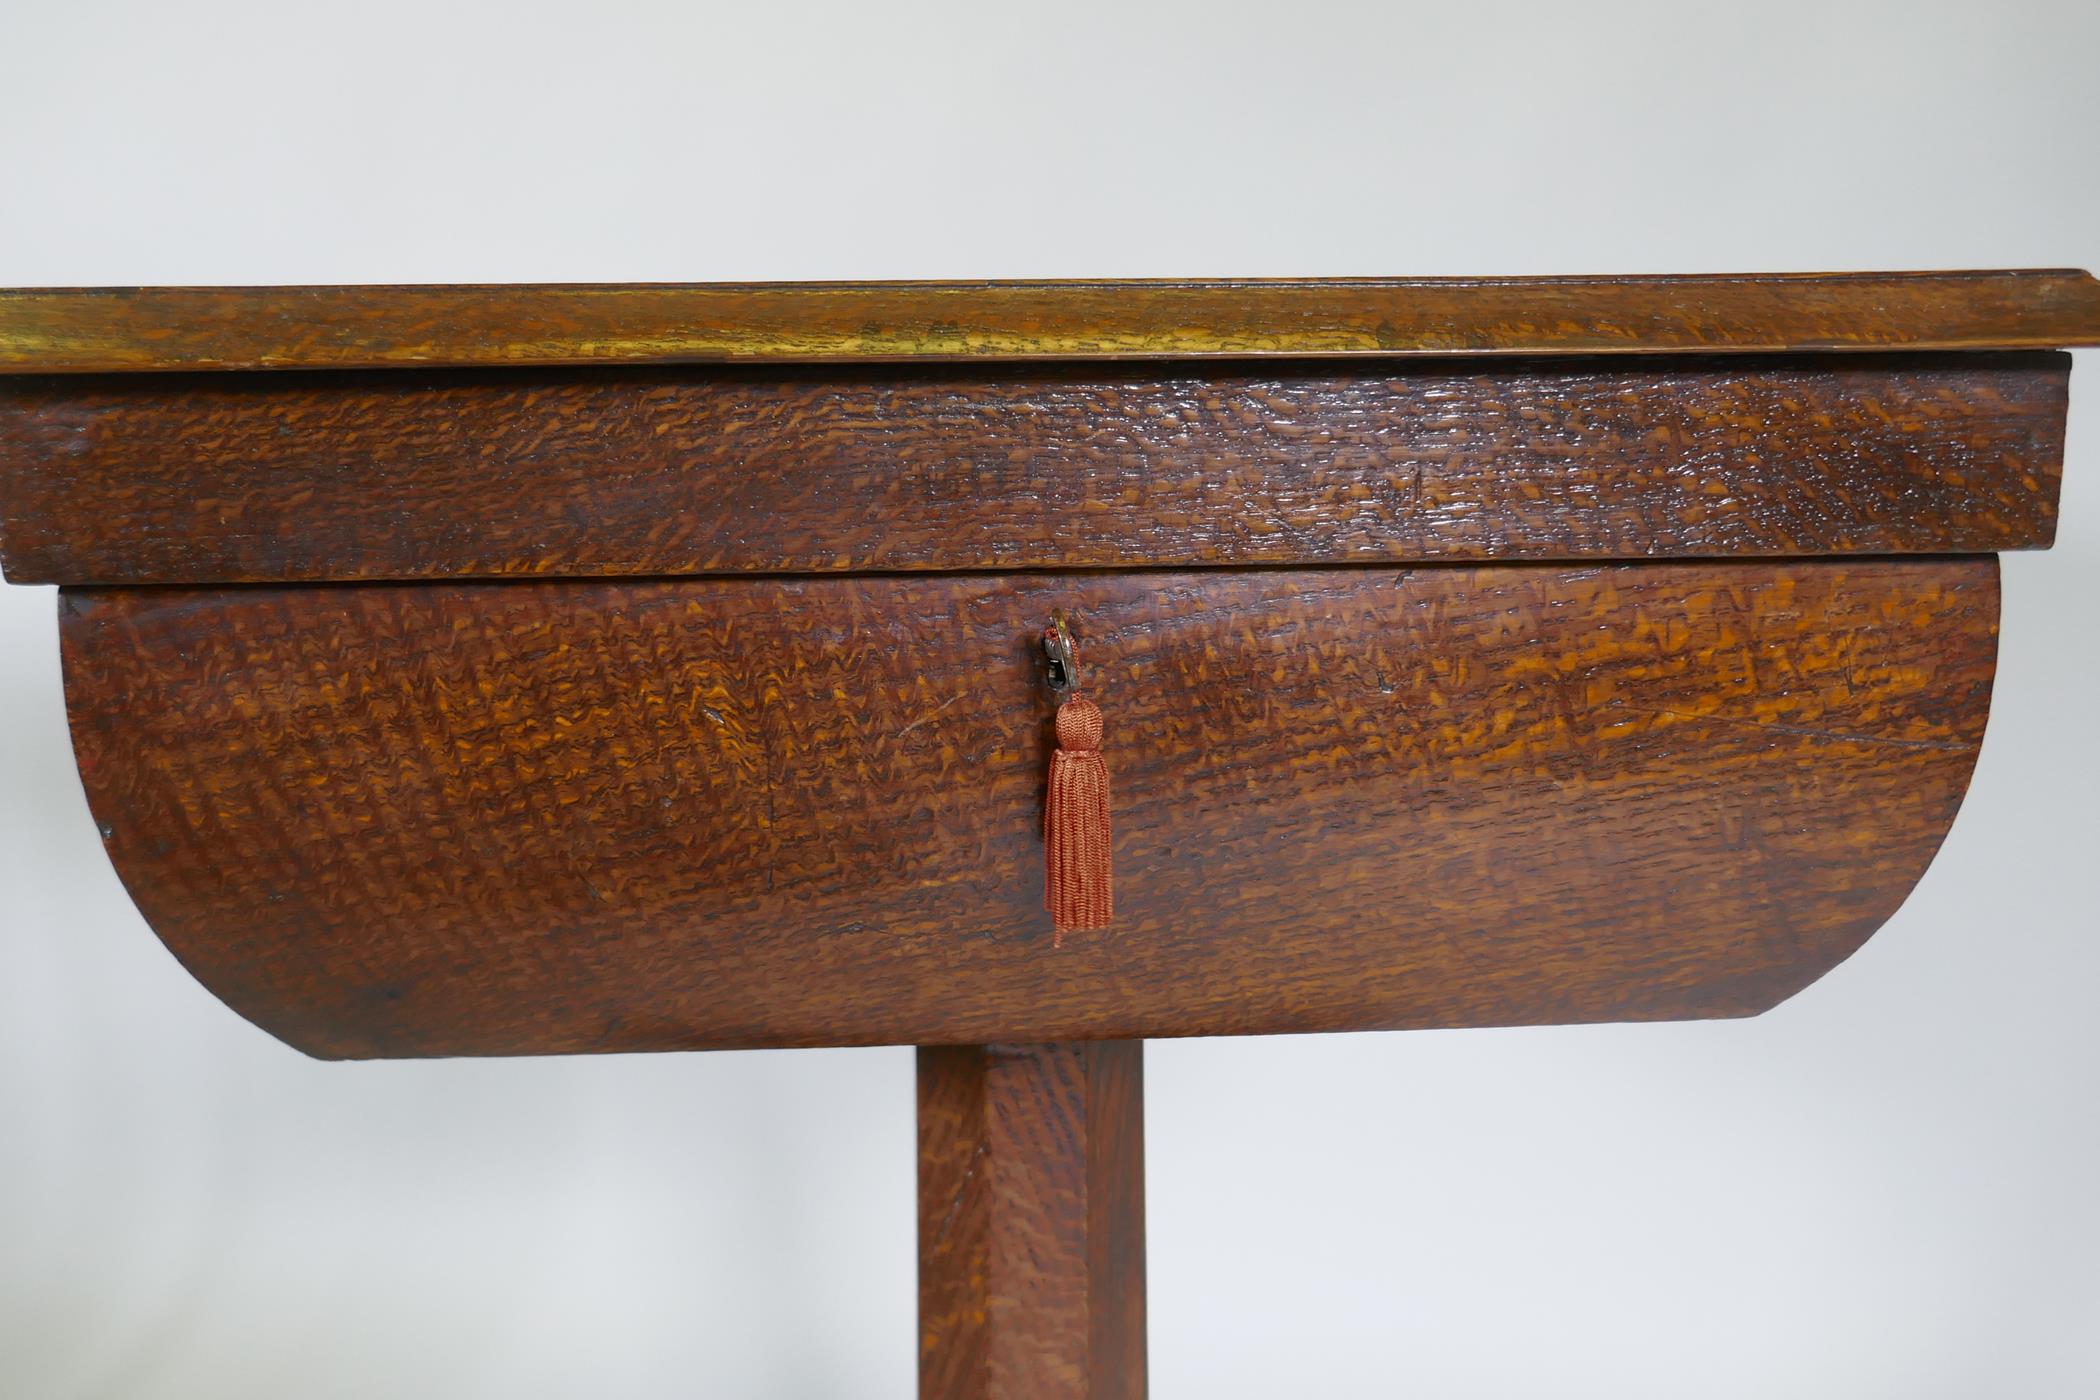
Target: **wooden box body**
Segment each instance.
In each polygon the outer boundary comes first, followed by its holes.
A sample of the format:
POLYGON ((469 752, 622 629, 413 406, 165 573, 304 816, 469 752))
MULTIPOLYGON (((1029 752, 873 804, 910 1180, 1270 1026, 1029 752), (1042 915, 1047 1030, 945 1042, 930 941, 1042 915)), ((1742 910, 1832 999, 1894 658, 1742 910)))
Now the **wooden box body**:
POLYGON ((1958 808, 1988 717, 1998 606, 1995 554, 2053 538, 2070 357, 2100 324, 2091 278, 2039 273, 1931 277, 1009 288, 320 289, 1 295, 0 560, 16 581, 60 583, 69 713, 88 798, 120 875, 174 953, 238 1012, 310 1054, 349 1057, 884 1043, 948 1044, 1741 1015, 1769 1008, 1842 960, 1903 901, 1958 808), (1041 795, 1051 709, 1035 639, 1054 609, 1074 619, 1089 693, 1106 711, 1117 817, 1115 926, 1054 943, 1041 902, 1041 795))

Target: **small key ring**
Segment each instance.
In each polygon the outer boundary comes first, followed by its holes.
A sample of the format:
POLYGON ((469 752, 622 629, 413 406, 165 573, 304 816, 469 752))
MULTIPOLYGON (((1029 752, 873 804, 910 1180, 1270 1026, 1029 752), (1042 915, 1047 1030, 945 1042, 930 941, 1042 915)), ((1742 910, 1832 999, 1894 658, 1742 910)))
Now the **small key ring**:
POLYGON ((1076 691, 1078 686, 1076 648, 1062 610, 1054 610, 1050 626, 1043 633, 1042 644, 1046 659, 1046 677, 1049 688, 1056 694, 1063 695, 1076 691))

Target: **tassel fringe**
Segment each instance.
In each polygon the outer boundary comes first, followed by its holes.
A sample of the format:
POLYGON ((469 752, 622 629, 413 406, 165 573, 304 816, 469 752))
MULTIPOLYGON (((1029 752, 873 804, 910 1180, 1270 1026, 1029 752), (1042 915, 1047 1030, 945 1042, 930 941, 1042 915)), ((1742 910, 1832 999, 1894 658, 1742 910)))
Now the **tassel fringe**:
POLYGON ((1059 750, 1053 755, 1045 808, 1046 906, 1053 919, 1054 946, 1060 946, 1065 932, 1108 928, 1112 915, 1111 823, 1108 773, 1100 749, 1104 725, 1100 710, 1083 696, 1073 695, 1059 706, 1055 716, 1059 750))

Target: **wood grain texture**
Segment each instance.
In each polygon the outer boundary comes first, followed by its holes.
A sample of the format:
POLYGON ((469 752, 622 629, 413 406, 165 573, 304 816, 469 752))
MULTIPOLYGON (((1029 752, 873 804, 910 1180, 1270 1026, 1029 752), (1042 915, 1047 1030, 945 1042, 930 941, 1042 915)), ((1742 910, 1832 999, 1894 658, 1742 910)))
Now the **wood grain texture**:
POLYGON ((692 361, 1362 355, 1577 352, 2059 348, 2100 342, 2100 284, 2080 270, 1968 271, 1964 272, 1713 276, 1209 281, 22 289, 0 292, 0 372, 505 365, 692 361))
POLYGON ((993 370, 713 370, 545 371, 532 374, 47 377, 0 383, 0 563, 16 582, 133 583, 1340 563, 1364 561, 1758 556, 1981 551, 2046 546, 2055 532, 2070 356, 2045 354, 1510 362, 1379 367, 1032 366, 993 370))
POLYGON ((1146 1393, 1142 1044, 1118 1041, 1052 1045, 1001 1045, 922 1048, 918 1053, 920 1400, 1141 1400, 1146 1393))
POLYGON ((1998 615, 1995 559, 839 578, 62 592, 62 642, 76 753, 108 851, 149 922, 204 984, 272 1034, 318 1056, 415 1056, 867 1043, 968 1043, 1728 1016, 1765 1010, 1840 961, 1894 910, 1925 867, 1958 807, 1986 720, 1998 615), (1117 927, 1053 949, 1041 898, 1040 803, 1051 717, 1034 639, 1055 606, 1072 615, 1115 786, 1117 927))

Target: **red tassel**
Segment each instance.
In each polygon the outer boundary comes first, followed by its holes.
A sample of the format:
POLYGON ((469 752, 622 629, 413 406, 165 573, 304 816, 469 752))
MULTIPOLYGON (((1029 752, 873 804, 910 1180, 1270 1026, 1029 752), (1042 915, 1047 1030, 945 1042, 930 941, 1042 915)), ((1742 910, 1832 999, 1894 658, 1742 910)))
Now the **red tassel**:
POLYGON ((1052 759, 1045 810, 1046 906, 1053 919, 1054 946, 1060 946, 1065 932, 1108 928, 1112 916, 1110 807, 1108 774, 1100 750, 1103 728, 1102 712, 1091 702, 1075 693, 1058 707, 1055 718, 1059 748, 1052 759))

